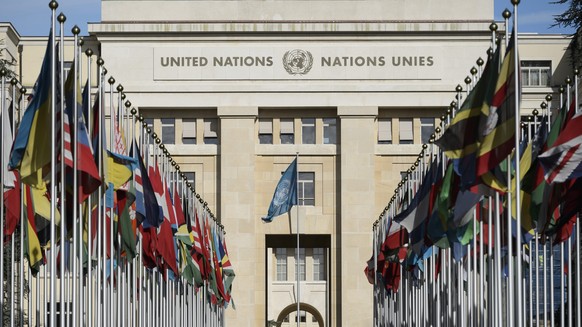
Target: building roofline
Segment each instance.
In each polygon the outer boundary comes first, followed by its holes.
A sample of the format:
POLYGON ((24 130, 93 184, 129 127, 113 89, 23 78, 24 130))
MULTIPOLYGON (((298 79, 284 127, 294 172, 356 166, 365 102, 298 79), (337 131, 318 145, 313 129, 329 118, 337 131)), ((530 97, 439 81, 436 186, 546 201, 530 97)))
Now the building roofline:
POLYGON ((18 43, 21 38, 21 36, 11 22, 0 22, 0 31, 4 31, 13 42, 13 43, 18 44, 18 43))

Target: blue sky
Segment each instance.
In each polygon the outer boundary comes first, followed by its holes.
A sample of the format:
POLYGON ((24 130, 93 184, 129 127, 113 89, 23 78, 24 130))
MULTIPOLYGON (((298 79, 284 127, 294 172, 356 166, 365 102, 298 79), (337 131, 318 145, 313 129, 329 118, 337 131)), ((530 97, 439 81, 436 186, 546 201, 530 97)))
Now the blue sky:
MULTIPOLYGON (((0 21, 12 23, 21 35, 32 36, 40 36, 47 35, 50 23, 50 11, 48 7, 49 0, 2 0, 0 14, 0 21)), ((549 28, 553 21, 553 16, 564 11, 566 7, 549 3, 555 0, 521 0, 519 7, 519 31, 537 33, 572 33, 573 29, 555 28, 549 28)), ((100 18, 100 0, 60 0, 57 13, 63 12, 67 16, 66 33, 70 34, 71 29, 75 24, 80 26, 82 35, 87 35, 87 22, 98 22, 100 18)), ((501 13, 504 9, 511 6, 510 0, 482 0, 495 2, 495 20, 502 20, 501 13)))

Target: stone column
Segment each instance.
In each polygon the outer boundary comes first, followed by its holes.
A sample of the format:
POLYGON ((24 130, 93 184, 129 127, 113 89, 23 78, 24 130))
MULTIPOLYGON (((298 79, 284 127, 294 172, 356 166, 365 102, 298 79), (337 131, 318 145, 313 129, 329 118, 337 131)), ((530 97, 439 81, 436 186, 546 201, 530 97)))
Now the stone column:
POLYGON ((374 122, 378 114, 378 107, 338 107, 338 114, 341 128, 340 143, 341 168, 340 175, 340 230, 337 236, 340 240, 333 243, 339 247, 336 257, 340 259, 340 268, 336 283, 336 291, 341 293, 333 296, 340 301, 339 316, 342 321, 337 326, 371 326, 373 322, 373 301, 372 286, 368 282, 363 272, 364 267, 372 252, 371 244, 372 236, 372 224, 378 213, 374 212, 375 204, 375 174, 374 164, 376 137, 376 130, 374 122))
POLYGON ((226 311, 226 326, 256 327, 264 325, 265 311, 264 295, 265 291, 265 255, 261 249, 264 249, 264 237, 262 233, 257 233, 257 227, 261 225, 259 216, 255 212, 255 145, 256 141, 255 128, 255 120, 258 114, 258 107, 218 107, 218 114, 220 121, 219 170, 219 205, 220 209, 219 216, 227 233, 229 257, 235 269, 236 277, 234 281, 232 293, 237 310, 230 308, 226 311))

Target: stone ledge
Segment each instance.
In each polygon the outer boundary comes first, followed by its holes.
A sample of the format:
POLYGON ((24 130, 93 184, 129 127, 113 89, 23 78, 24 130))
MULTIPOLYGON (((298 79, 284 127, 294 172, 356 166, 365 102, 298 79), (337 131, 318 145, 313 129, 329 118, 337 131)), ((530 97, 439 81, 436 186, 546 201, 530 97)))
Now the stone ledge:
POLYGON ((280 21, 274 22, 252 21, 213 21, 183 22, 143 21, 123 22, 107 21, 99 23, 88 23, 89 34, 126 33, 260 33, 296 33, 307 32, 312 33, 316 32, 325 33, 386 33, 390 32, 395 33, 411 32, 428 33, 443 32, 476 33, 490 35, 489 28, 490 21, 470 21, 457 20, 453 21, 280 21))

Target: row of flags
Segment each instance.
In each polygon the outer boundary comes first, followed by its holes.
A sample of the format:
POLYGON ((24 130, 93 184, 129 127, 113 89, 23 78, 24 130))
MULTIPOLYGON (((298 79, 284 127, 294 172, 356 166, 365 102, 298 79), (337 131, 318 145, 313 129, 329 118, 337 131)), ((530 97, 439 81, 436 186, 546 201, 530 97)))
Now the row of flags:
MULTIPOLYGON (((43 268, 58 262, 57 274, 62 277, 64 272, 70 275, 74 259, 83 262, 78 278, 85 279, 89 270, 97 270, 103 261, 111 287, 118 287, 114 280, 120 278, 119 267, 129 267, 140 260, 147 269, 161 273, 166 280, 188 283, 196 289, 204 288, 210 302, 216 306, 225 307, 232 303, 232 285, 235 275, 233 266, 229 260, 224 231, 199 196, 194 191, 172 158, 150 145, 145 133, 134 133, 123 128, 135 123, 129 114, 129 105, 123 113, 122 104, 110 108, 112 144, 107 145, 104 100, 106 96, 103 70, 99 67, 99 89, 92 102, 89 80, 81 93, 79 54, 75 54, 75 61, 66 78, 59 74, 63 61, 56 56, 60 45, 55 43, 51 30, 40 73, 28 100, 28 104, 13 132, 12 118, 14 109, 21 101, 16 99, 8 106, 2 101, 2 126, 3 132, 2 174, 5 212, 4 239, 12 237, 20 224, 25 234, 25 257, 34 276, 43 268), (82 245, 74 255, 67 250, 78 242, 82 245), (66 260, 65 271, 61 271, 61 260, 66 260), (136 139, 133 134, 144 135, 136 139), (53 108, 57 114, 53 120, 53 108)), ((137 276, 132 276, 138 284, 137 276)))
MULTIPOLYGON (((490 55, 481 76, 455 113, 445 130, 434 142, 441 150, 422 154, 423 162, 417 169, 404 180, 375 227, 374 254, 365 267, 365 274, 372 285, 378 277, 387 290, 398 290, 402 266, 405 271, 423 271, 422 260, 432 256, 440 249, 451 249, 456 260, 460 260, 469 255, 465 246, 489 241, 482 235, 476 235, 474 225, 483 222, 485 226, 496 223, 488 217, 487 212, 497 210, 502 217, 501 226, 507 226, 507 221, 511 218, 514 238, 519 229, 522 244, 528 244, 536 234, 557 244, 566 241, 572 234, 573 227, 582 208, 580 197, 582 190, 582 114, 576 113, 577 99, 573 97, 570 106, 565 99, 550 119, 549 111, 541 118, 536 116, 536 133, 531 137, 521 139, 518 151, 515 146, 516 138, 520 138, 520 131, 515 129, 517 105, 521 96, 521 87, 515 83, 515 73, 519 63, 515 43, 516 36, 513 32, 502 61, 500 47, 490 55), (491 207, 489 200, 497 193, 503 200, 498 208, 491 207), (515 198, 519 183, 520 201, 515 198), (516 162, 518 162, 520 174, 516 176, 516 162), (514 159, 519 153, 519 160, 514 159)), ((506 254, 508 243, 503 242, 494 245, 504 247, 506 254)))

